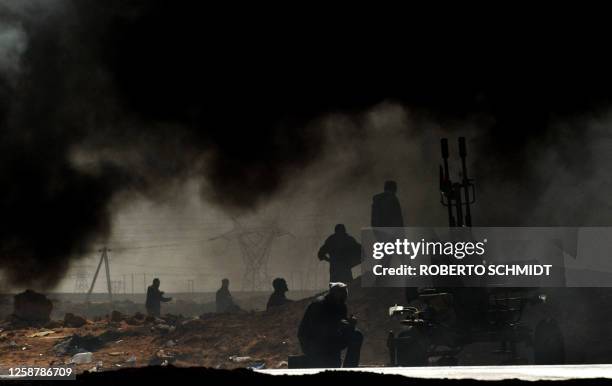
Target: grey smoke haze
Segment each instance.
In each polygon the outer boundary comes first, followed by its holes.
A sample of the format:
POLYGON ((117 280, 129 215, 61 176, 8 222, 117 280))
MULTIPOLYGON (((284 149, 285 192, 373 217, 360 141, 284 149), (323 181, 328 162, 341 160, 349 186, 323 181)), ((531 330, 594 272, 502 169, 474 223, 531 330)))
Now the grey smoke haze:
MULTIPOLYGON (((525 129, 506 127, 501 139, 495 129, 498 117, 486 111, 451 119, 392 98, 376 103, 359 103, 346 108, 342 102, 304 113, 301 98, 288 110, 284 96, 267 100, 249 86, 245 96, 232 89, 206 97, 200 112, 191 96, 155 94, 129 82, 143 69, 130 67, 130 45, 119 54, 112 50, 123 38, 142 42, 120 29, 147 12, 144 5, 56 1, 5 1, 0 3, 0 151, 0 181, 6 188, 0 199, 6 222, 0 233, 0 263, 12 285, 55 286, 72 263, 90 254, 92 245, 115 242, 126 249, 136 240, 117 240, 118 218, 147 200, 156 203, 136 216, 147 218, 164 207, 165 218, 148 232, 146 243, 180 237, 180 223, 184 218, 181 200, 188 200, 188 210, 201 210, 205 219, 212 210, 216 219, 231 215, 255 223, 274 219, 297 237, 291 241, 281 240, 273 255, 275 272, 287 274, 295 266, 308 268, 318 242, 340 221, 354 234, 369 223, 370 197, 381 190, 384 179, 396 179, 407 225, 445 225, 446 219, 438 201, 439 138, 449 136, 452 156, 457 157, 456 136, 467 136, 472 176, 477 179, 478 202, 474 209, 474 223, 480 225, 580 225, 607 224, 609 208, 604 181, 609 181, 610 150, 607 126, 610 117, 590 112, 570 117, 561 116, 542 122, 515 122, 538 126, 538 135, 529 135, 525 129), (154 104, 146 112, 134 99, 154 104), (194 195, 205 204, 193 204, 194 195)), ((199 253, 204 268, 229 273, 241 268, 237 250, 201 242, 198 248, 173 253, 172 262, 198 267, 200 263, 187 255, 199 253)), ((150 78, 153 92, 160 83, 189 88, 175 67, 169 71, 170 79, 150 78)), ((120 257, 144 265, 157 254, 161 262, 167 251, 120 257)), ((180 61, 164 41, 153 49, 170 51, 170 61, 180 61)), ((202 229, 201 241, 216 235, 218 230, 202 229)))

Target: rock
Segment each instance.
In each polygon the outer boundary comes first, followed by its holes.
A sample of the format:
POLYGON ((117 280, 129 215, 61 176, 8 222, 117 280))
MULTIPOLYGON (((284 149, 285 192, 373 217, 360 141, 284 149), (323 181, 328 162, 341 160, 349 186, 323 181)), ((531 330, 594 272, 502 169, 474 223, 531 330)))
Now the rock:
POLYGON ((279 368, 287 368, 288 366, 288 362, 286 361, 280 361, 277 365, 276 367, 279 368))
POLYGON ((255 370, 264 369, 266 368, 265 363, 266 362, 256 362, 249 364, 246 368, 251 370, 255 370))
POLYGON ((88 370, 88 372, 93 373, 98 372, 99 369, 97 365, 94 366, 88 370))
POLYGON ((244 362, 252 360, 253 359, 249 356, 230 356, 229 359, 230 361, 238 363, 244 362))
POLYGON ((132 316, 130 317, 125 320, 127 324, 132 325, 141 325, 145 323, 146 317, 145 315, 139 312, 137 312, 132 316))
POLYGON ((67 327, 72 327, 77 328, 81 327, 87 323, 86 319, 80 316, 72 314, 73 313, 66 313, 64 317, 64 325, 67 327))
POLYGON ((45 323, 50 321, 50 316, 53 306, 52 302, 44 295, 28 289, 28 290, 14 296, 14 311, 13 313, 15 317, 23 321, 33 323, 45 323))
POLYGON ((55 333, 55 331, 49 330, 43 330, 45 331, 41 331, 28 335, 27 337, 31 338, 38 337, 43 337, 55 333))
POLYGON ((122 337, 122 333, 120 331, 112 329, 110 329, 105 331, 97 337, 102 343, 107 343, 114 342, 118 340, 122 337))
POLYGON ((136 312, 133 316, 133 318, 140 320, 143 320, 144 321, 146 317, 146 315, 144 315, 144 314, 140 312, 136 312))
POLYGON ((173 326, 185 319, 184 315, 179 314, 179 315, 170 314, 166 314, 160 318, 164 321, 162 322, 173 326))
POLYGON ((75 334, 62 340, 54 345, 53 350, 56 355, 61 355, 72 354, 77 353, 81 351, 95 351, 102 347, 104 343, 100 338, 90 335, 80 336, 75 334))
POLYGON ((43 326, 46 328, 49 329, 55 329, 63 327, 63 322, 58 320, 51 320, 43 326))
POLYGON ((116 310, 113 310, 110 316, 110 320, 113 322, 120 322, 125 319, 125 316, 120 312, 116 310))
POLYGON ((91 363, 93 360, 93 354, 90 352, 81 352, 83 353, 78 353, 73 356, 70 361, 70 363, 79 364, 91 363))
POLYGON ((164 333, 168 333, 174 331, 174 327, 167 324, 156 324, 156 325, 152 327, 153 332, 154 331, 157 331, 164 334, 164 333))
POLYGON ((155 355, 155 356, 150 359, 148 363, 149 366, 166 366, 166 365, 174 363, 177 357, 173 354, 168 352, 166 352, 163 350, 158 350, 155 355))
POLYGON ((179 330, 184 331, 190 331, 203 329, 206 323, 205 322, 198 318, 193 318, 195 319, 189 319, 182 322, 178 325, 179 330))

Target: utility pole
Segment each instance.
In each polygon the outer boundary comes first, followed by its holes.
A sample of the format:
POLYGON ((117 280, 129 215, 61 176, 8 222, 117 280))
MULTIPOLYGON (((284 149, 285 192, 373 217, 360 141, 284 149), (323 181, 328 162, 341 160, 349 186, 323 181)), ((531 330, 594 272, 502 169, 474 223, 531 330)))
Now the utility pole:
POLYGON ((190 293, 194 293, 194 280, 190 279, 188 279, 187 282, 187 292, 190 293))
POLYGON ((104 262, 105 267, 108 295, 109 302, 112 304, 113 300, 112 295, 110 272, 108 253, 112 250, 106 247, 104 247, 98 251, 102 253, 101 254, 100 259, 92 281, 91 285, 87 294, 86 301, 89 302, 91 294, 95 285, 100 269, 104 262))
POLYGON ((134 273, 131 273, 131 292, 133 296, 134 294, 134 273))

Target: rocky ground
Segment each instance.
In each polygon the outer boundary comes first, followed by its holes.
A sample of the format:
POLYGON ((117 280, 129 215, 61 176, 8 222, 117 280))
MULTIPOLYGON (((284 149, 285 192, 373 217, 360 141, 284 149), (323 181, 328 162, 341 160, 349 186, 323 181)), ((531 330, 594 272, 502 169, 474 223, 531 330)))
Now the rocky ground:
MULTIPOLYGON (((32 328, 8 321, 0 325, 0 368, 15 366, 48 366, 66 364, 79 352, 91 352, 91 360, 75 365, 79 372, 92 370, 100 371, 131 367, 172 364, 176 366, 202 366, 225 369, 244 367, 263 368, 285 368, 288 355, 300 354, 297 338, 297 327, 310 298, 305 298, 269 312, 264 311, 229 314, 205 313, 199 317, 183 317, 168 315, 158 319, 146 318, 142 315, 122 315, 118 313, 87 320, 79 327, 69 327, 75 322, 54 321, 32 328)), ((574 290, 574 299, 567 293, 556 294, 564 301, 554 313, 560 319, 565 335, 569 363, 612 363, 612 341, 608 322, 610 313, 598 303, 596 308, 583 299, 593 299, 593 293, 579 294, 574 290)), ((359 318, 358 326, 365 336, 361 362, 368 366, 385 365, 388 361, 386 339, 389 330, 398 328, 399 324, 388 316, 389 305, 404 303, 404 289, 362 289, 356 281, 349 289, 349 310, 359 318)), ((495 353, 496 345, 487 343, 469 346, 460 354, 459 363, 465 365, 498 364, 503 362, 503 358, 495 353)), ((526 311, 525 322, 531 323, 541 317, 535 309, 526 311)), ((526 359, 530 360, 529 346, 518 348, 526 359)))
MULTIPOLYGON (((139 319, 131 315, 108 315, 89 320, 81 327, 69 327, 62 321, 53 321, 37 327, 25 327, 15 323, 5 322, 0 333, 0 367, 68 364, 73 356, 80 351, 92 352, 92 360, 76 366, 79 371, 95 369, 101 370, 169 363, 179 366, 204 366, 216 368, 256 367, 275 368, 286 368, 288 355, 301 354, 297 338, 297 327, 305 309, 312 298, 305 298, 271 311, 246 312, 234 314, 205 313, 196 318, 180 317, 168 315, 158 319, 139 319), (71 346, 66 350, 57 350, 67 343, 71 346), (78 339, 70 339, 74 336, 84 338, 85 344, 78 339)), ((359 319, 359 327, 366 335, 362 358, 364 362, 373 365, 383 365, 386 361, 386 335, 392 324, 387 325, 387 304, 403 302, 403 290, 385 290, 385 301, 377 301, 376 297, 382 295, 374 292, 350 289, 349 308, 359 319)))
POLYGON ((88 322, 79 328, 59 326, 51 328, 53 323, 40 327, 15 328, 5 325, 5 330, 0 332, 0 367, 5 368, 13 366, 48 366, 70 363, 72 357, 80 351, 92 353, 92 359, 83 364, 77 364, 78 371, 94 369, 103 370, 157 364, 173 364, 177 366, 203 366, 216 368, 257 367, 277 368, 286 366, 287 355, 299 353, 295 331, 304 302, 296 302, 282 310, 271 312, 253 312, 237 314, 205 314, 198 318, 180 318, 168 315, 154 320, 135 320, 126 316, 114 321, 109 318, 88 322))

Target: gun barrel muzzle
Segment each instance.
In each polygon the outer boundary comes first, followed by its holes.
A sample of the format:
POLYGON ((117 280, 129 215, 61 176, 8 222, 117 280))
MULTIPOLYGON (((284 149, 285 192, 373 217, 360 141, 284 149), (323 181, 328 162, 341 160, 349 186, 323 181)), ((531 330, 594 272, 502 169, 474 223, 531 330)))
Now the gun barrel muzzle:
POLYGON ((466 157, 467 154, 466 147, 465 137, 459 137, 458 140, 459 145, 459 149, 460 157, 466 157))
POLYGON ((448 145, 448 141, 447 138, 442 138, 441 141, 441 150, 443 159, 448 159, 449 155, 448 145))

